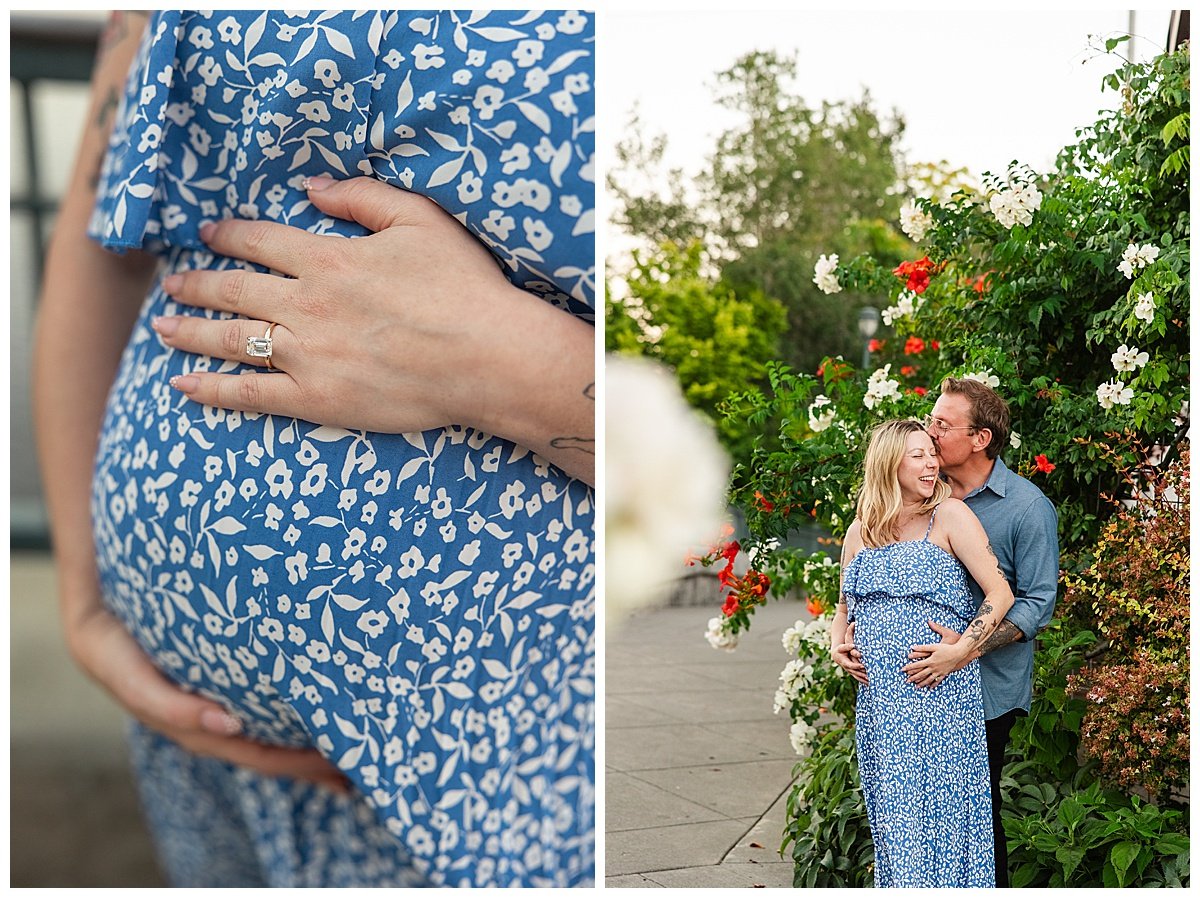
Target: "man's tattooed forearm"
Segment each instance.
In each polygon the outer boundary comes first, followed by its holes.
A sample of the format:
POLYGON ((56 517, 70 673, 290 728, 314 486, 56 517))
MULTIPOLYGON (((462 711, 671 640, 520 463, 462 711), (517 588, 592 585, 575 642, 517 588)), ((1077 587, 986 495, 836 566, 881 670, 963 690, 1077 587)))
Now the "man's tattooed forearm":
POLYGON ((1023 638, 1023 634, 1019 627, 1006 619, 1000 622, 995 631, 979 648, 980 654, 986 654, 994 650, 1018 641, 1023 638))

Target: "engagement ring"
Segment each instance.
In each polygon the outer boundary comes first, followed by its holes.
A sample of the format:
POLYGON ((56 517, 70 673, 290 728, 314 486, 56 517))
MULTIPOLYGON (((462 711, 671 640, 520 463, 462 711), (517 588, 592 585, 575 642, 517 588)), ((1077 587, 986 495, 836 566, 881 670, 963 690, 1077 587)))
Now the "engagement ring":
POLYGON ((248 337, 246 343, 246 352, 249 357, 266 359, 266 367, 271 370, 273 366, 271 361, 273 350, 272 331, 276 327, 276 323, 270 323, 263 337, 248 337))

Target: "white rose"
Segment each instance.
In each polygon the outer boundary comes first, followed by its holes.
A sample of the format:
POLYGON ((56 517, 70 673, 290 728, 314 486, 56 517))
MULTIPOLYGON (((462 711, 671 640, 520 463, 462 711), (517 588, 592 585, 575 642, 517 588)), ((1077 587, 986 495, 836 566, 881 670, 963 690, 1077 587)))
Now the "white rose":
POLYGON ((815 432, 822 432, 831 425, 836 415, 836 410, 832 407, 832 400, 822 395, 817 398, 808 409, 809 427, 815 432))
POLYGON ((922 240, 928 231, 933 225, 933 219, 931 215, 918 207, 910 200, 900 209, 900 225, 903 232, 912 240, 918 242, 922 240))
POLYGON ((805 750, 811 743, 813 738, 816 734, 816 729, 804 721, 797 721, 792 726, 790 730, 790 741, 794 751, 798 754, 803 754, 805 750))
POLYGON ((834 294, 843 290, 835 274, 838 264, 838 254, 833 254, 829 256, 821 255, 815 265, 813 282, 826 294, 834 294))
POLYGON ((705 636, 711 646, 715 649, 721 649, 730 652, 736 649, 738 642, 738 636, 730 631, 728 619, 723 617, 714 617, 709 620, 705 636))

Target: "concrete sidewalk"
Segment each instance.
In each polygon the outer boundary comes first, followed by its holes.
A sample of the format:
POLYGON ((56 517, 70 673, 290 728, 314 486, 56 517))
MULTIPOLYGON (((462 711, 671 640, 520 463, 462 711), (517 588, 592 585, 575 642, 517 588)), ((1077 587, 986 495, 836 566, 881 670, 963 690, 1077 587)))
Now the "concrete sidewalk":
POLYGON ((639 612, 622 622, 609 622, 605 650, 605 686, 606 692, 605 885, 609 887, 791 887, 793 864, 778 853, 796 756, 789 743, 790 719, 771 713, 779 674, 789 659, 779 640, 785 629, 809 614, 799 601, 773 601, 755 612, 753 627, 732 653, 711 649, 704 637, 708 619, 719 612, 719 600, 700 606, 664 608, 639 612))

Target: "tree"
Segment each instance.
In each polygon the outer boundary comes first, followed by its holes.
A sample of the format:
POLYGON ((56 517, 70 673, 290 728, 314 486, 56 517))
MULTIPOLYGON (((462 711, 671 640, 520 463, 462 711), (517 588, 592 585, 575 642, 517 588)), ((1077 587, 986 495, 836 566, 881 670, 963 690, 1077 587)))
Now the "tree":
POLYGON ((644 355, 672 366, 688 402, 712 419, 724 444, 736 454, 747 449, 754 435, 718 413, 718 405, 733 391, 765 382, 766 361, 777 352, 786 314, 780 304, 756 290, 737 291, 702 274, 703 258, 701 244, 694 242, 684 249, 668 242, 653 253, 634 252, 634 266, 626 280, 631 295, 623 301, 606 299, 606 344, 609 351, 644 355))
POLYGON ((899 262, 911 247, 893 228, 899 206, 898 144, 904 125, 898 114, 879 115, 866 92, 858 100, 809 106, 796 91, 796 58, 769 52, 745 54, 715 79, 717 104, 736 113, 741 123, 719 137, 706 169, 691 186, 680 170, 664 168, 665 136, 648 136, 634 115, 627 137, 617 147, 618 166, 607 182, 619 201, 618 223, 651 246, 703 238, 707 254, 720 271, 722 280, 743 295, 757 290, 784 303, 788 318, 783 358, 799 370, 814 371, 824 355, 856 355, 861 350, 856 324, 858 310, 876 297, 849 293, 829 298, 812 284, 813 266, 821 252, 851 256, 865 251, 899 262))

